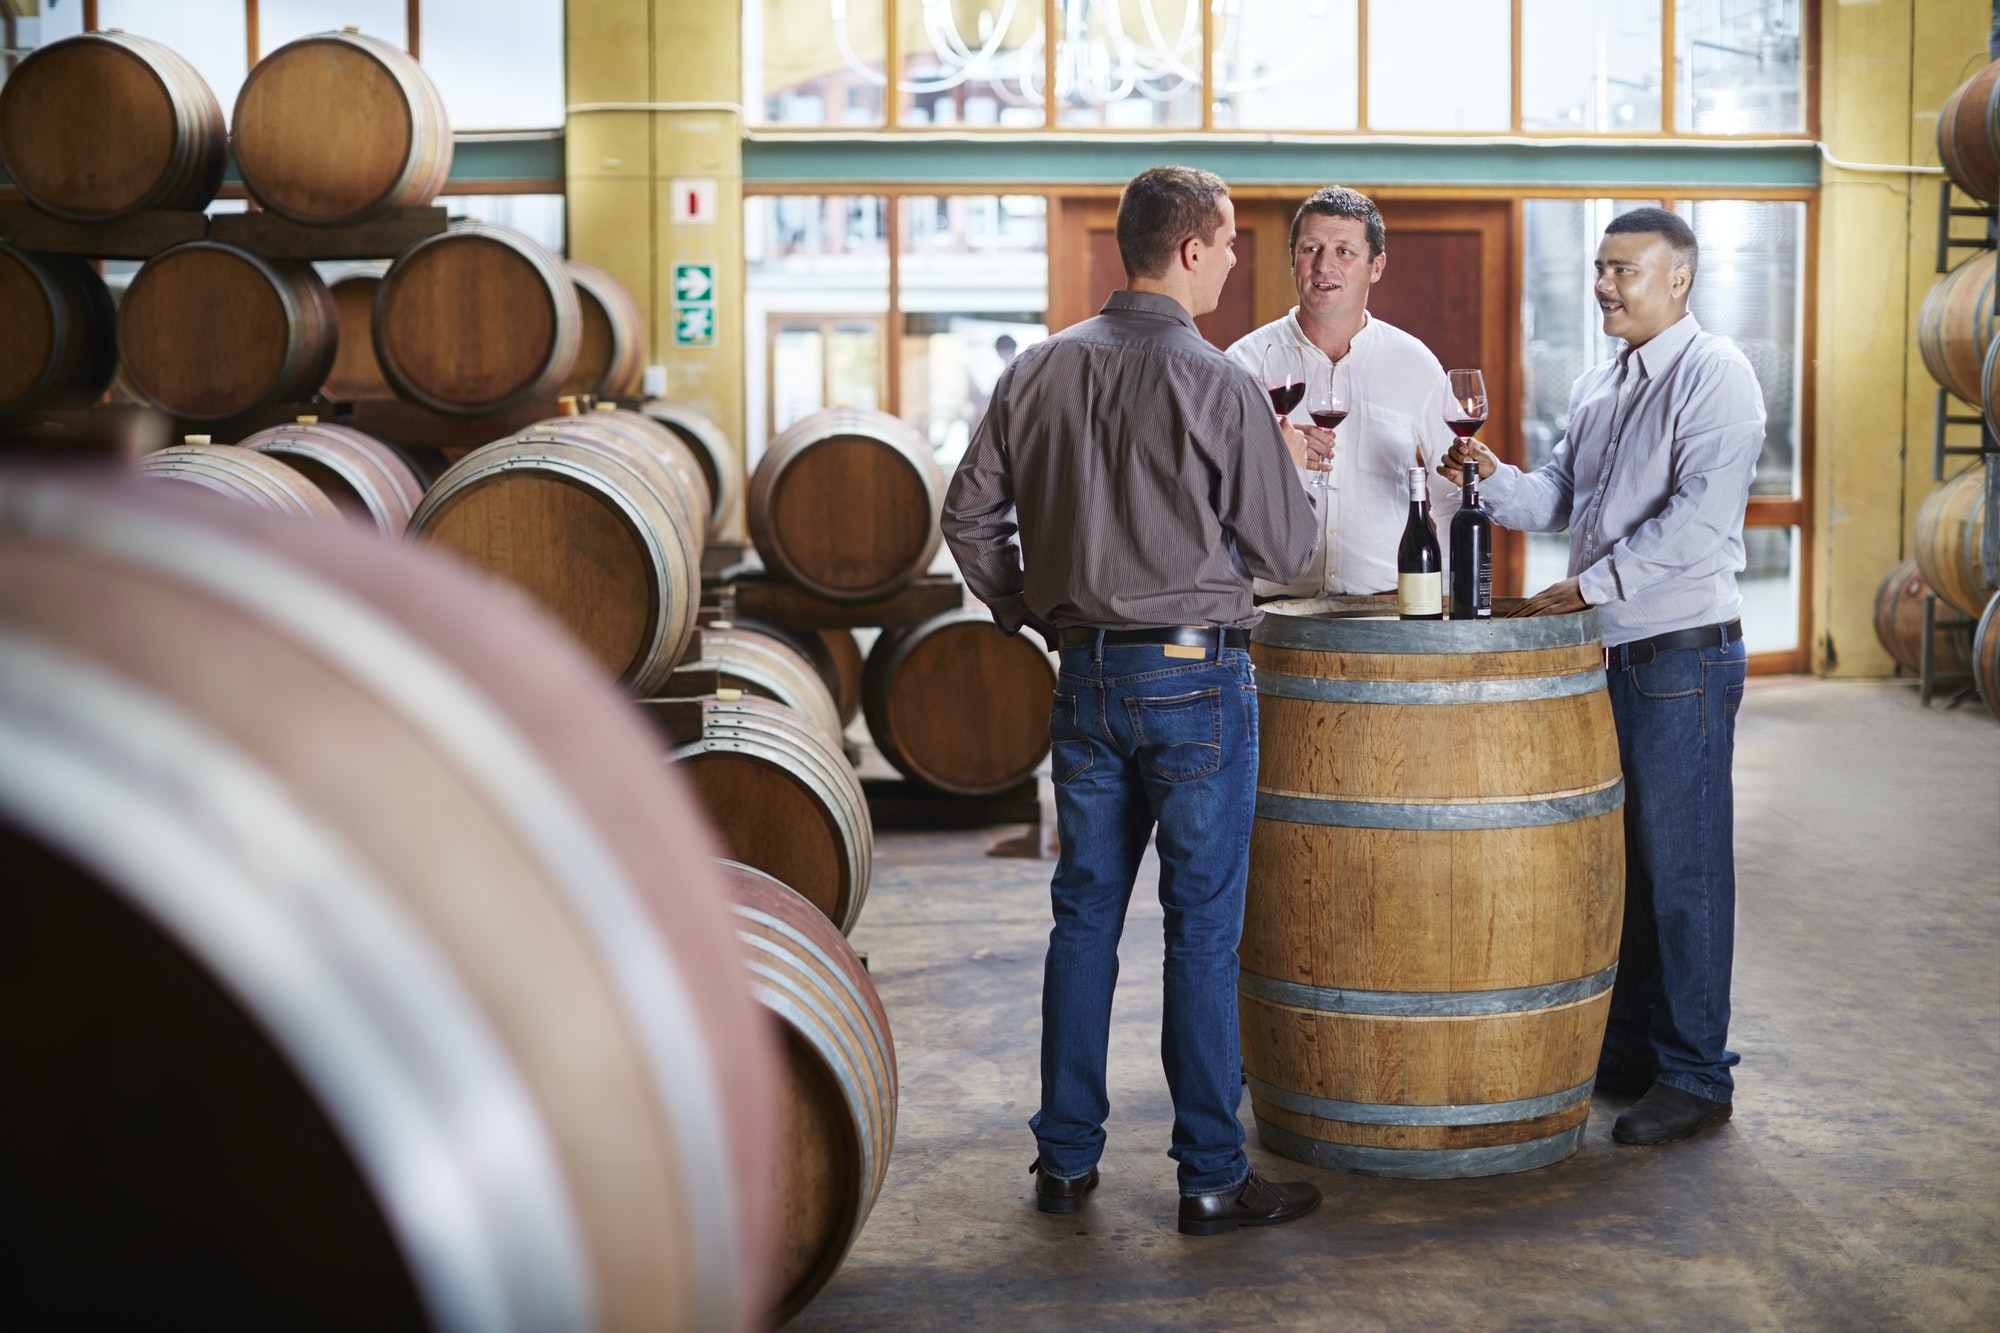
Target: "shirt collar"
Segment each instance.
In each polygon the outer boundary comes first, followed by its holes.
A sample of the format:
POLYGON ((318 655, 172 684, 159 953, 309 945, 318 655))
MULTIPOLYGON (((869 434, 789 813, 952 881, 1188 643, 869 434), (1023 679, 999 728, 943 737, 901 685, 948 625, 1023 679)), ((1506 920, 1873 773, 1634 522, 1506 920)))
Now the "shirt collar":
POLYGON ((1099 313, 1137 313, 1174 319, 1191 329, 1196 327, 1189 312, 1174 298, 1160 294, 1121 289, 1115 289, 1110 293, 1099 313))
POLYGON ((1666 369, 1700 331, 1700 326, 1692 312, 1688 312, 1672 325, 1637 348, 1627 347, 1621 352, 1621 362, 1628 362, 1636 358, 1647 377, 1653 378, 1666 369))
MULTIPOLYGON (((1331 359, 1304 333, 1298 318, 1298 309, 1296 305, 1290 309, 1286 318, 1286 332, 1300 345, 1311 350, 1330 363, 1331 359)), ((1348 354, 1342 361, 1351 359, 1364 342, 1371 340, 1373 316, 1364 309, 1364 322, 1350 342, 1348 354)))

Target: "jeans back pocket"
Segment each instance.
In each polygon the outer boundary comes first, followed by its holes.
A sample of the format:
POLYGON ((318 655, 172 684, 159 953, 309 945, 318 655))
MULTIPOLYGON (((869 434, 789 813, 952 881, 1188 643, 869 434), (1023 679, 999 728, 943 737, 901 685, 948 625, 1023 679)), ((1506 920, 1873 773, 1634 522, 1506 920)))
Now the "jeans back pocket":
POLYGON ((1213 687, 1170 697, 1127 696, 1124 701, 1142 759, 1153 774, 1170 781, 1186 781, 1216 773, 1222 762, 1221 688, 1213 687))

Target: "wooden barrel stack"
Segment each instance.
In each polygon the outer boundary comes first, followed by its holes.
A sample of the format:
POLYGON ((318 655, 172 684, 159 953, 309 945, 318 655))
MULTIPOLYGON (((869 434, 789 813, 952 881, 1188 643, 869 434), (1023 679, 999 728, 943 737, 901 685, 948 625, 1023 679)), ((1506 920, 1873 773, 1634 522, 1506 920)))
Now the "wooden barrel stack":
POLYGON ((948 612, 909 629, 884 631, 869 654, 863 686, 863 704, 871 735, 885 758, 904 775, 937 789, 965 796, 993 795, 1007 790, 1030 778, 1049 750, 1048 722, 1057 677, 1038 639, 1003 634, 983 607, 948 612))
POLYGON ((647 400, 640 409, 644 414, 673 431, 694 454, 709 485, 712 501, 708 533, 711 539, 721 537, 730 524, 736 522, 739 508, 743 502, 744 477, 741 457, 720 429, 705 417, 683 406, 660 400, 647 400))
POLYGON ((803 1309, 841 1266, 881 1190, 893 1142, 898 1094, 895 1052, 886 1012, 861 960, 819 911, 782 882, 752 867, 723 861, 752 994, 780 1026, 785 1044, 778 1099, 778 1158, 772 1178, 774 1294, 770 1304, 773 1323, 782 1324, 803 1309))
POLYGON ((716 673, 720 684, 791 708, 817 728, 833 752, 841 752, 844 727, 838 702, 822 674, 783 632, 722 620, 710 620, 701 627, 701 655, 683 663, 683 670, 716 673))
POLYGON ((46 409, 78 408, 98 400, 116 373, 115 307, 102 279, 86 261, 70 256, 30 253, 0 242, 0 309, 8 312, 0 324, 0 420, 46 409))
POLYGON ((1975 620, 1982 612, 1988 599, 1981 566, 1980 545, 1986 519, 1984 500, 1985 468, 1977 462, 1951 479, 1925 500, 1918 513, 1912 539, 1915 561, 1925 580, 1952 608, 1975 620))
POLYGON ((1974 198, 1989 202, 2000 200, 2000 60, 1981 69, 1950 95, 1940 113, 1937 135, 1939 158, 1952 180, 1974 198))
POLYGON ((39 1256, 10 1297, 61 1299, 66 1322, 135 1327, 169 1306, 208 1326, 749 1328, 763 1325, 776 1051, 744 980, 728 902, 693 805, 602 677, 514 599, 424 553, 334 524, 298 524, 158 486, 103 487, 0 476, 0 736, 0 855, 11 870, 0 903, 0 1005, 39 1020, 0 1032, 13 1132, 0 1147, 15 1205, 29 1209, 39 1256))
POLYGON ((239 447, 279 459, 308 478, 349 521, 388 538, 401 537, 423 496, 423 486, 406 461, 388 445, 357 429, 305 417, 288 426, 270 428, 243 439, 239 447))
POLYGON ((1244 1066, 1263 1146, 1320 1167, 1408 1177, 1474 1176, 1529 1169, 1568 1157, 1580 1144, 1615 974, 1623 905, 1623 785, 1594 612, 1561 616, 1434 623, 1339 615, 1268 615, 1251 634, 1260 696, 1260 768, 1239 979, 1244 1066))
POLYGON ((1931 376, 1958 397, 1975 406, 1984 404, 1984 364, 1995 335, 1995 254, 1984 252, 1941 277, 1926 296, 1920 311, 1918 337, 1920 353, 1931 376))
POLYGON ((639 389, 645 360, 644 316, 627 290, 604 270, 571 259, 564 264, 577 290, 581 320, 578 355, 561 392, 609 397, 628 395, 639 389))
MULTIPOLYGON (((1875 626, 1879 641, 1901 667, 1913 673, 1921 671, 1923 599, 1930 589, 1915 561, 1904 561, 1891 570, 1879 587, 1875 602, 1875 626)), ((1970 635, 1962 625, 1936 626, 1932 645, 1933 671, 1948 675, 1962 675, 1968 670, 1970 658, 1970 635)))
POLYGON ((305 473, 275 455, 210 443, 203 437, 189 437, 188 443, 150 453, 139 462, 138 472, 148 478, 192 485, 267 512, 317 520, 340 521, 343 513, 305 473))
POLYGON ((372 328, 374 307, 388 264, 375 263, 339 274, 329 284, 341 334, 334 363, 323 386, 324 395, 334 400, 379 401, 395 397, 376 360, 372 328))

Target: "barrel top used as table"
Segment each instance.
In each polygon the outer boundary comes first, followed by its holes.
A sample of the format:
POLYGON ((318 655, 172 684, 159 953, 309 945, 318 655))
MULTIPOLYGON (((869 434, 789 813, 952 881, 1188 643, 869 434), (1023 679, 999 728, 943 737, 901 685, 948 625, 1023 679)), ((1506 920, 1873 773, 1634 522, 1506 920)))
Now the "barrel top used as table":
POLYGON ((1494 618, 1473 620, 1402 620, 1394 614, 1392 598, 1324 598, 1266 603, 1260 609, 1266 614, 1250 633, 1253 642, 1276 647, 1322 652, 1418 654, 1453 654, 1530 651, 1592 645, 1600 639, 1599 615, 1594 608, 1560 615, 1513 617, 1497 614, 1510 603, 1497 603, 1494 618))

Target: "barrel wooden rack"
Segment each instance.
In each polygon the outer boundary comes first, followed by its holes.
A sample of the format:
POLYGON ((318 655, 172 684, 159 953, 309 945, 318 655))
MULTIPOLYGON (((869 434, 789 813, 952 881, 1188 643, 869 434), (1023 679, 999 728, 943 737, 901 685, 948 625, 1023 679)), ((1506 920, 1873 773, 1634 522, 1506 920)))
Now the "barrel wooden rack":
POLYGON ((213 217, 190 210, 148 210, 115 221, 99 223, 70 222, 37 211, 28 204, 0 204, 0 238, 23 249, 106 259, 144 260, 177 245, 206 239, 232 245, 270 259, 338 260, 353 259, 391 259, 416 242, 448 230, 447 210, 438 206, 411 206, 389 209, 362 222, 332 226, 309 226, 269 213, 226 214, 213 217))

